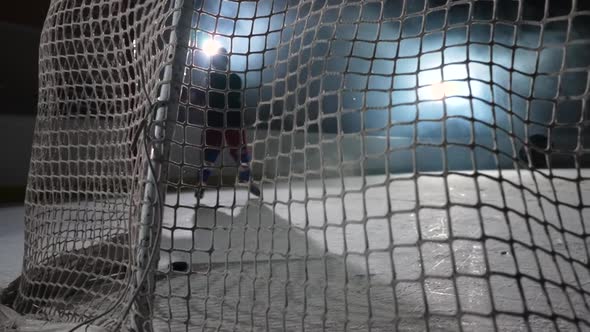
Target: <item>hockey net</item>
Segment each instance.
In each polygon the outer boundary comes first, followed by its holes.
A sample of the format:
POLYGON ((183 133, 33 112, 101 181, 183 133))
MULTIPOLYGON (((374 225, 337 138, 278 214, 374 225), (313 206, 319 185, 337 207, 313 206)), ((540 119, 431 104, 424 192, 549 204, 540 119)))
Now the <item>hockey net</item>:
POLYGON ((204 1, 53 0, 47 17, 40 44, 40 97, 26 201, 25 264, 13 308, 39 318, 63 322, 89 322, 112 329, 172 331, 183 330, 474 330, 590 330, 590 180, 587 168, 590 53, 590 8, 585 1, 317 0, 204 1), (236 128, 248 143, 235 143, 236 128), (238 181, 249 167, 250 176, 238 181))

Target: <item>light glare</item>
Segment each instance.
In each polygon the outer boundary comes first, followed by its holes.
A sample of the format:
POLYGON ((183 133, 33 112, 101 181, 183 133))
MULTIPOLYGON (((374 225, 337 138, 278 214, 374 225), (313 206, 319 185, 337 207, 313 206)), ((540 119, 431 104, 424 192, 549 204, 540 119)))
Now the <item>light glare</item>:
POLYGON ((203 50, 206 55, 210 57, 216 55, 221 47, 220 43, 217 41, 213 39, 208 39, 204 41, 203 46, 203 50))
POLYGON ((437 100, 457 95, 459 94, 459 85, 455 82, 440 82, 434 84, 430 86, 431 94, 432 98, 437 100))

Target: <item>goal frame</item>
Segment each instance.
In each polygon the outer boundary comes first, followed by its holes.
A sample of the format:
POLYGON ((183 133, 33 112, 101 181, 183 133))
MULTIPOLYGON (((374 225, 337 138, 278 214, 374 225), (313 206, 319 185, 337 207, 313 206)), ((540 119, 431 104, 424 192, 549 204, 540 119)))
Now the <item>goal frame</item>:
POLYGON ((135 284, 132 293, 137 295, 131 310, 131 324, 134 331, 151 331, 151 312, 153 308, 153 298, 156 281, 155 274, 158 265, 161 230, 161 222, 163 218, 163 200, 166 194, 166 182, 161 180, 167 177, 167 163, 170 153, 170 142, 173 138, 188 47, 192 14, 191 0, 171 0, 175 3, 168 43, 169 47, 168 58, 171 62, 167 63, 163 70, 162 80, 163 84, 159 85, 159 94, 156 102, 149 104, 153 106, 148 117, 153 117, 144 128, 147 133, 144 138, 148 138, 150 142, 144 142, 148 156, 145 168, 145 178, 137 238, 137 244, 134 277, 135 284))

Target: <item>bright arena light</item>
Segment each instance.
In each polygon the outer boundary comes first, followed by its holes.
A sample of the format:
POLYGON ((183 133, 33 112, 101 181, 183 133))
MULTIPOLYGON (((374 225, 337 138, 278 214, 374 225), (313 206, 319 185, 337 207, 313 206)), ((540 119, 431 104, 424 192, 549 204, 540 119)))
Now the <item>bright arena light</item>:
POLYGON ((204 41, 203 46, 203 50, 206 55, 210 57, 216 55, 219 51, 221 47, 220 43, 217 41, 213 39, 208 39, 204 41))
POLYGON ((432 99, 442 99, 446 97, 456 96, 456 95, 460 94, 460 88, 457 82, 448 81, 446 82, 441 82, 430 85, 430 91, 432 99))

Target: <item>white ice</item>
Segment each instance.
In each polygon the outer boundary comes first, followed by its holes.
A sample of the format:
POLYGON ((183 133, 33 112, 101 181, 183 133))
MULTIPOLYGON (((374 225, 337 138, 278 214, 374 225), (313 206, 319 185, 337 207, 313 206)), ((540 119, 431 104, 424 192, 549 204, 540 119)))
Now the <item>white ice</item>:
MULTIPOLYGON (((524 307, 535 313, 565 317, 590 317, 583 294, 590 294, 590 274, 587 268, 590 210, 570 208, 564 205, 587 205, 590 200, 590 189, 586 182, 575 182, 578 174, 572 170, 553 173, 565 178, 550 181, 539 173, 504 171, 500 182, 498 172, 482 172, 476 177, 466 173, 450 174, 444 177, 425 174, 413 179, 407 175, 374 176, 286 183, 264 186, 262 200, 249 196, 247 188, 208 190, 199 205, 191 192, 169 193, 166 198, 159 270, 167 276, 157 284, 155 323, 158 330, 182 328, 187 320, 191 326, 214 326, 246 328, 299 329, 304 325, 310 330, 331 329, 366 329, 369 323, 378 331, 387 331, 393 323, 408 324, 410 330, 424 330, 424 324, 435 324, 442 329, 455 330, 459 324, 472 331, 490 330, 494 323, 488 314, 500 311, 513 315, 497 317, 496 324, 517 330, 527 325, 523 320, 524 307), (190 273, 169 270, 170 259, 190 262, 190 273), (553 204, 548 200, 556 200, 563 204, 553 204)), ((19 273, 22 263, 23 237, 23 207, 5 207, 0 210, 0 282, 8 282, 19 273)), ((535 316, 528 324, 542 326, 552 323, 535 316)), ((574 326, 564 321, 566 328, 574 326)))

